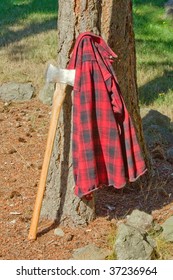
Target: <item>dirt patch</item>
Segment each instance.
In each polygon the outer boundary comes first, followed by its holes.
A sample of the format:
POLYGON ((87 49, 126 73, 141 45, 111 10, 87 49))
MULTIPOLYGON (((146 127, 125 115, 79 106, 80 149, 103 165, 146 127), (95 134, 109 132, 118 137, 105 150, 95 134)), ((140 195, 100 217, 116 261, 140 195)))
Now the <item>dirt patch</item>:
POLYGON ((80 228, 62 228, 65 234, 63 237, 59 237, 54 234, 54 229, 56 226, 53 221, 41 220, 39 224, 38 237, 36 241, 29 241, 27 238, 40 175, 49 124, 50 114, 51 108, 36 99, 32 99, 31 101, 19 103, 6 103, 0 102, 0 140, 1 144, 0 157, 0 194, 1 198, 0 227, 0 259, 70 259, 74 249, 93 243, 103 248, 111 249, 111 241, 117 223, 125 218, 132 210, 136 208, 153 214, 154 218, 160 223, 173 214, 173 166, 164 159, 153 159, 153 167, 158 171, 159 177, 159 181, 154 181, 149 185, 141 184, 141 186, 128 186, 122 190, 116 190, 112 188, 105 188, 97 192, 96 203, 97 219, 86 227, 80 228))

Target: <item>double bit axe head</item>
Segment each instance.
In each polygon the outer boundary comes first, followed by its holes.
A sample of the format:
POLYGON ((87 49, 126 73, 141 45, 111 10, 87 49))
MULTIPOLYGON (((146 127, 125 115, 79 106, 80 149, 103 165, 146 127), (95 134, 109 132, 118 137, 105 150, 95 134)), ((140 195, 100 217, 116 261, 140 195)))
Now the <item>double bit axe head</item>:
POLYGON ((60 83, 67 84, 73 86, 74 86, 75 73, 75 69, 62 69, 55 66, 51 64, 49 64, 46 71, 46 82, 49 83, 60 83))

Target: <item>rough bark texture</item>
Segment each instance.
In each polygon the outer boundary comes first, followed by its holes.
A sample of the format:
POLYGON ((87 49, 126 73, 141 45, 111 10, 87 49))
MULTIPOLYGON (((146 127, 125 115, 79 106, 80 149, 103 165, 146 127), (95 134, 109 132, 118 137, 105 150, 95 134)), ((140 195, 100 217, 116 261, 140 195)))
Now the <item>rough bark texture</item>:
POLYGON ((140 115, 139 102, 139 98, 137 85, 136 70, 136 59, 135 42, 133 29, 132 6, 132 0, 102 0, 101 31, 103 38, 107 41, 109 45, 115 52, 118 56, 114 66, 125 102, 134 122, 136 128, 138 139, 140 143, 146 162, 149 168, 149 163, 147 159, 148 158, 142 128, 142 124, 140 115))
MULTIPOLYGON (((131 114, 135 124, 139 141, 141 145, 145 158, 146 153, 141 124, 138 101, 138 94, 136 82, 136 63, 134 37, 132 25, 132 0, 59 0, 58 31, 58 65, 64 69, 68 62, 77 37, 81 32, 90 31, 103 37, 114 51, 118 54, 118 58, 115 63, 115 67, 117 75, 123 95, 129 111, 131 114)), ((57 135, 54 147, 47 184, 46 196, 43 204, 42 215, 55 219, 60 223, 67 224, 70 226, 86 224, 94 218, 94 202, 92 201, 88 204, 74 196, 73 189, 74 185, 72 167, 71 144, 71 133, 72 121, 71 117, 72 105, 71 93, 69 92, 63 106, 63 110, 57 131, 57 135)))

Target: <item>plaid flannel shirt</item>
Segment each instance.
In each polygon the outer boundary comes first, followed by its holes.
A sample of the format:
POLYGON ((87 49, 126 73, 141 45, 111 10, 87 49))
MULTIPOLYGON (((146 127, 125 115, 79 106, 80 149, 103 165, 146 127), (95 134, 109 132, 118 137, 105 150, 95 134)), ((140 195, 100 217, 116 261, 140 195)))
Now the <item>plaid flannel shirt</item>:
POLYGON ((92 192, 103 185, 112 186, 116 188, 121 188, 125 185, 127 181, 134 181, 147 170, 145 165, 136 136, 135 130, 123 100, 114 71, 111 64, 113 58, 118 57, 110 48, 102 38, 89 32, 84 32, 78 36, 68 67, 68 69, 76 69, 74 86, 73 109, 73 133, 72 137, 73 155, 73 167, 75 183, 75 194, 80 197, 84 196, 89 197, 92 192))

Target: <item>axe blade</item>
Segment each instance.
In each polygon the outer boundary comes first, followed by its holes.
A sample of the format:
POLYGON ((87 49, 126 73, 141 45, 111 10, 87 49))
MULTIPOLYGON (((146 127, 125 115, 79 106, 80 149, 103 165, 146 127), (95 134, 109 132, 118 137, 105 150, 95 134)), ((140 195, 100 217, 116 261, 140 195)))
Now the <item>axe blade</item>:
POLYGON ((47 68, 46 75, 46 82, 49 83, 60 83, 67 84, 73 86, 74 86, 75 74, 75 69, 62 69, 55 66, 51 64, 49 64, 47 68))

